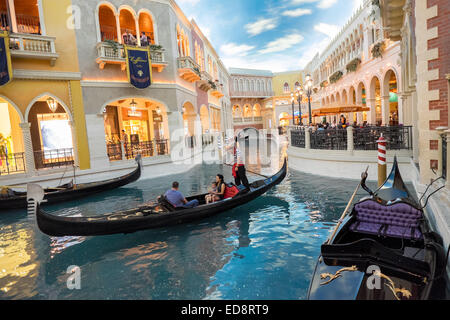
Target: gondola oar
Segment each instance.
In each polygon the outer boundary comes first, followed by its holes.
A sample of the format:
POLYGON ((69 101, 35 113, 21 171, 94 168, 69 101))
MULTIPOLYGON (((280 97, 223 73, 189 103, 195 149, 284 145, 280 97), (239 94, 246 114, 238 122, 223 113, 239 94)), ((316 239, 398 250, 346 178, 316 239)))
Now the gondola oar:
MULTIPOLYGON (((251 171, 246 168, 246 172, 252 173, 253 174, 258 175, 262 177, 267 179, 270 178, 270 177, 263 175, 262 174, 251 171)), ((232 167, 235 165, 227 164, 228 163, 224 163, 222 164, 232 167)))
POLYGON ((369 165, 364 173, 363 172, 362 178, 355 191, 352 196, 339 221, 332 234, 327 241, 327 244, 329 244, 336 234, 344 219, 346 217, 349 210, 359 190, 362 185, 363 181, 365 180, 364 177, 368 177, 367 176, 369 168, 369 165))

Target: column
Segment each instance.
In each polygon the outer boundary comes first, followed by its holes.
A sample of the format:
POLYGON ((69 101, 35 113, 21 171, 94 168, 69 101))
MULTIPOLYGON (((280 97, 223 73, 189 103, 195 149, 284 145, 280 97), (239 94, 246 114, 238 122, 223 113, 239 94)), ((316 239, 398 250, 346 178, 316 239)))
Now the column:
POLYGON ((29 123, 22 123, 18 126, 21 128, 24 142, 24 148, 25 158, 26 172, 30 175, 35 175, 36 171, 34 156, 34 153, 32 143, 30 127, 32 125, 29 123))
POLYGON ((383 96, 381 99, 382 118, 382 125, 387 126, 389 125, 390 121, 390 97, 389 95, 387 96, 383 96))
POLYGON ((140 48, 141 45, 140 34, 139 21, 139 17, 135 17, 136 32, 136 36, 137 44, 140 48))
POLYGON ((74 166, 77 167, 79 162, 78 161, 77 143, 76 136, 76 132, 75 125, 74 121, 69 121, 69 125, 71 129, 72 138, 73 152, 74 162, 74 166))
POLYGON ((14 3, 14 0, 8 0, 7 5, 8 7, 10 20, 12 32, 14 33, 18 33, 18 31, 16 15, 14 3))
POLYGON ((116 16, 116 25, 118 38, 118 42, 121 44, 123 44, 123 42, 120 26, 120 21, 119 16, 120 18, 120 13, 117 13, 116 16))
POLYGON ((376 125, 376 99, 367 99, 367 107, 371 108, 370 109, 370 111, 368 113, 368 124, 371 125, 376 125))
POLYGON ((357 115, 357 124, 363 124, 364 120, 363 119, 363 114, 362 112, 358 112, 357 115))
POLYGON ((348 126, 350 127, 347 127, 347 150, 352 153, 354 150, 354 138, 353 134, 354 132, 354 128, 352 126, 348 126))
POLYGON ((407 96, 403 94, 401 94, 400 96, 399 94, 398 107, 398 114, 399 124, 407 125, 406 124, 407 120, 406 122, 407 117, 406 117, 404 108, 406 108, 407 104, 407 96))
POLYGON ((311 139, 309 127, 305 128, 305 148, 306 150, 310 150, 311 148, 311 142, 310 137, 311 139))

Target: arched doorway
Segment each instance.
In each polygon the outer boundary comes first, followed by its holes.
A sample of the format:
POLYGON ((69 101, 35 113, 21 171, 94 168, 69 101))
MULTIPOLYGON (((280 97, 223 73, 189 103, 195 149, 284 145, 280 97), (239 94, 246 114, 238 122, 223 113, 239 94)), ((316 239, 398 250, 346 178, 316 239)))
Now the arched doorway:
POLYGON ((375 122, 378 126, 382 124, 382 112, 381 91, 381 85, 379 80, 376 76, 372 79, 370 87, 371 92, 371 96, 375 101, 374 100, 375 105, 370 107, 375 107, 375 122))
POLYGON ((75 165, 74 141, 71 115, 68 112, 67 108, 63 106, 61 101, 55 97, 48 95, 43 95, 35 100, 27 114, 27 119, 30 124, 30 130, 36 169, 56 168, 75 165))
POLYGON ((7 100, 0 97, 0 175, 5 175, 17 173, 25 173, 25 164, 24 145, 22 131, 20 127, 22 120, 21 116, 17 110, 7 100))
POLYGON ((247 104, 244 107, 244 118, 249 118, 253 116, 253 110, 252 106, 251 106, 247 104))
POLYGON ((211 131, 214 132, 221 132, 221 110, 213 106, 210 106, 211 125, 211 131))
POLYGON ((257 105, 254 105, 253 110, 253 117, 261 117, 261 106, 259 104, 255 104, 257 105))
POLYGON ((208 107, 204 105, 202 105, 200 109, 200 118, 202 126, 202 133, 205 134, 210 133, 211 128, 210 123, 210 117, 208 107))
POLYGON ((242 110, 240 106, 238 105, 234 105, 233 108, 233 118, 242 118, 243 116, 242 110))
POLYGON ((163 104, 153 100, 144 98, 137 97, 135 98, 126 98, 110 102, 105 106, 103 111, 105 132, 105 139, 107 147, 107 151, 110 161, 114 161, 128 159, 133 159, 138 153, 145 157, 149 157, 169 154, 169 131, 167 111, 163 104))
POLYGON ((389 93, 389 125, 394 126, 399 124, 399 114, 398 91, 398 84, 396 75, 393 70, 389 70, 385 75, 384 84, 384 92, 389 93))
MULTIPOLYGON (((365 107, 367 106, 367 92, 365 86, 363 82, 361 82, 358 86, 358 88, 355 100, 357 105, 358 104, 361 103, 362 106, 365 107)), ((363 112, 362 114, 363 118, 362 120, 366 125, 369 121, 368 120, 368 116, 367 112, 363 112)), ((369 123, 372 124, 374 123, 369 123)))

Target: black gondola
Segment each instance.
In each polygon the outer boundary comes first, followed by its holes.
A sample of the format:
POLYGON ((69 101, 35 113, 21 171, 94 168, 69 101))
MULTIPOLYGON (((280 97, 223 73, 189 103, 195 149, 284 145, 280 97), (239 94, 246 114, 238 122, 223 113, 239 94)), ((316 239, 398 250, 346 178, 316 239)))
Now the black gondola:
POLYGON ((246 189, 241 191, 233 197, 222 201, 210 204, 205 204, 205 198, 206 194, 199 195, 187 198, 188 201, 196 199, 200 202, 200 206, 192 209, 184 209, 178 210, 174 208, 166 201, 160 200, 158 205, 154 206, 144 206, 126 211, 109 214, 97 217, 61 217, 49 214, 43 211, 40 204, 43 198, 42 188, 35 185, 30 186, 28 198, 32 201, 34 201, 37 223, 40 230, 47 235, 60 237, 65 236, 93 236, 134 233, 138 231, 175 225, 186 223, 196 220, 207 218, 245 204, 255 199, 283 181, 286 175, 287 169, 287 161, 285 160, 282 169, 272 177, 254 182, 251 186, 250 190, 246 189))
POLYGON ((363 175, 362 186, 370 195, 353 206, 353 211, 345 218, 335 234, 321 248, 321 253, 309 288, 308 299, 313 300, 426 300, 435 295, 439 280, 445 269, 445 255, 440 236, 431 231, 422 208, 409 193, 400 174, 397 161, 395 158, 393 169, 384 185, 374 193, 364 184, 368 175, 363 175))
MULTIPOLYGON (((50 204, 69 201, 113 189, 135 182, 140 178, 142 171, 141 157, 139 156, 135 159, 138 164, 137 168, 130 173, 120 177, 103 181, 90 183, 78 184, 69 184, 56 188, 46 188, 44 191, 46 202, 50 204)), ((0 210, 22 209, 27 208, 27 192, 14 192, 14 195, 0 199, 0 210)))

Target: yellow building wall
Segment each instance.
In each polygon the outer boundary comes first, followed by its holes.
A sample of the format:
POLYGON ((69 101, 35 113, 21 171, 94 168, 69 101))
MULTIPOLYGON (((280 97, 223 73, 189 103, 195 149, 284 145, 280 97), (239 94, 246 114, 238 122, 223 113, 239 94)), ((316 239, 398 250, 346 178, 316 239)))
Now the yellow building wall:
POLYGON ((273 89, 276 97, 277 96, 282 96, 286 95, 284 92, 284 85, 286 82, 289 84, 291 93, 295 88, 295 83, 298 82, 302 85, 303 85, 302 75, 302 71, 292 71, 294 72, 289 72, 277 74, 273 77, 273 89))
POLYGON ((71 72, 79 72, 79 66, 77 56, 77 46, 75 30, 72 30, 67 27, 67 22, 69 19, 71 14, 67 13, 67 10, 72 3, 71 0, 42 0, 43 13, 46 32, 46 36, 56 37, 55 44, 56 51, 59 55, 59 57, 56 61, 54 67, 50 66, 50 61, 46 60, 12 58, 13 69, 50 70, 48 71, 71 72))

